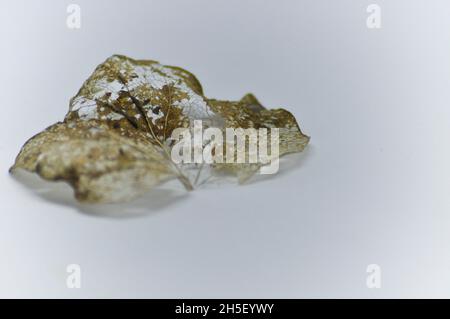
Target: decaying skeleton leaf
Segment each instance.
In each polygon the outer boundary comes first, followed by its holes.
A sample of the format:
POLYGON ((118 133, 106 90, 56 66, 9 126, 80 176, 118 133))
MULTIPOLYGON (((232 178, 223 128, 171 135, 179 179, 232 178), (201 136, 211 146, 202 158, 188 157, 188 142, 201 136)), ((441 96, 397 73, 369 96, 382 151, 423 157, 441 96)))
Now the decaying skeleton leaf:
MULTIPOLYGON (((177 128, 192 128, 194 120, 201 120, 206 127, 216 127, 224 130, 228 127, 241 128, 279 128, 279 155, 302 151, 310 139, 302 133, 293 115, 284 109, 267 110, 250 93, 239 101, 223 101, 206 98, 199 82, 193 74, 181 68, 162 65, 155 61, 145 60, 134 60, 124 56, 114 55, 98 66, 70 102, 69 111, 64 120, 49 127, 26 142, 10 170, 22 169, 39 174, 43 179, 56 181, 60 180, 68 182, 74 189, 76 198, 81 201, 92 202, 116 202, 130 199, 167 180, 176 178, 190 191, 199 181, 198 176, 204 165, 193 165, 197 173, 192 174, 192 164, 175 164, 170 158, 171 134, 177 128)), ((216 164, 209 164, 208 175, 218 171, 236 175, 241 183, 251 177, 262 164, 216 164)))

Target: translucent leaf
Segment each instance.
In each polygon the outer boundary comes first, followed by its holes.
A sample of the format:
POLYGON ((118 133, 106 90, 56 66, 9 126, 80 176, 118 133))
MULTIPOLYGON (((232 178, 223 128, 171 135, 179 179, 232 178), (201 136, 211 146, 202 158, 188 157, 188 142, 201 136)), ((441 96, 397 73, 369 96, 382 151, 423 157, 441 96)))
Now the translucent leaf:
MULTIPOLYGON (((176 178, 189 190, 209 179, 216 172, 225 172, 237 176, 241 183, 253 176, 264 163, 223 163, 201 164, 183 163, 176 165, 172 160, 170 152, 174 142, 171 136, 175 129, 184 128, 193 133, 195 121, 201 120, 204 128, 215 127, 224 132, 228 128, 279 129, 279 155, 302 151, 310 139, 302 133, 293 115, 284 109, 269 110, 262 106, 252 94, 248 94, 239 101, 223 101, 206 98, 199 82, 193 74, 180 68, 162 65, 155 61, 143 60, 134 60, 124 56, 114 55, 99 65, 77 93, 70 101, 69 110, 63 122, 55 124, 32 138, 23 146, 11 170, 19 168, 38 173, 43 179, 67 181, 74 189, 76 198, 82 201, 97 202, 115 202, 130 199, 169 179, 176 178)), ((205 139, 202 147, 212 141, 205 139)), ((228 150, 225 144, 224 153, 228 150)))
POLYGON ((149 140, 145 135, 138 131, 131 132, 129 137, 122 136, 115 130, 96 120, 89 120, 55 124, 33 137, 25 144, 20 152, 12 169, 20 168, 37 173, 43 178, 49 180, 63 180, 69 183, 75 190, 75 195, 78 200, 92 202, 113 202, 131 199, 163 181, 177 176, 172 166, 149 140))

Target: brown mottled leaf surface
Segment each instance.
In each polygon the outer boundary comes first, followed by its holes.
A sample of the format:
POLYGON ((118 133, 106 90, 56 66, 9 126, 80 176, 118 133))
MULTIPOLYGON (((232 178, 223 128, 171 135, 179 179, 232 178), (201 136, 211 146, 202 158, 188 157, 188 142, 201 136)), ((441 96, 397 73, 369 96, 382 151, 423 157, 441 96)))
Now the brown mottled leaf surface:
MULTIPOLYGON (((131 199, 166 180, 176 178, 190 191, 198 181, 198 176, 189 175, 187 168, 193 165, 175 165, 170 159, 171 133, 178 127, 192 129, 194 120, 202 120, 204 127, 267 128, 280 128, 280 155, 302 151, 310 139, 302 133, 293 115, 284 109, 265 109, 252 94, 248 94, 239 101, 223 101, 206 98, 199 82, 193 74, 178 67, 166 66, 150 60, 135 60, 124 56, 114 55, 98 66, 70 102, 69 111, 64 120, 49 127, 26 142, 17 157, 11 171, 19 168, 38 173, 43 179, 67 181, 74 189, 76 198, 81 201, 94 202, 116 202, 131 199)), ((211 169, 224 170, 236 176, 242 182, 251 177, 262 164, 252 164, 213 164, 211 169)), ((203 169, 201 165, 196 168, 199 172, 203 169)))

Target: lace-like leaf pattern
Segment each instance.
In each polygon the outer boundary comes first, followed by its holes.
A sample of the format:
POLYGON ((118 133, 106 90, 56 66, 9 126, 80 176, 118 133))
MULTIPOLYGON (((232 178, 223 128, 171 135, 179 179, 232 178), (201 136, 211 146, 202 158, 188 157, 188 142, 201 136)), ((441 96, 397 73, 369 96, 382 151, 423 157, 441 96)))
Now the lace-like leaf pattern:
MULTIPOLYGON (((198 171, 197 177, 186 173, 192 165, 175 165, 170 158, 171 134, 177 128, 192 129, 195 120, 201 120, 206 127, 217 127, 224 130, 228 127, 243 128, 280 128, 280 155, 302 151, 310 139, 302 133, 293 115, 284 109, 269 110, 262 106, 253 95, 249 94, 239 101, 223 101, 206 98, 199 82, 193 74, 181 68, 162 65, 152 60, 135 60, 124 56, 114 55, 98 66, 70 102, 69 109, 63 122, 56 123, 27 141, 18 155, 11 171, 19 168, 38 173, 43 179, 67 181, 74 189, 76 198, 81 201, 94 202, 116 202, 130 199, 169 179, 177 178, 189 190, 194 188, 203 165, 193 165, 198 171)), ((236 175, 241 183, 251 177, 262 164, 210 164, 212 170, 223 171, 236 175)))

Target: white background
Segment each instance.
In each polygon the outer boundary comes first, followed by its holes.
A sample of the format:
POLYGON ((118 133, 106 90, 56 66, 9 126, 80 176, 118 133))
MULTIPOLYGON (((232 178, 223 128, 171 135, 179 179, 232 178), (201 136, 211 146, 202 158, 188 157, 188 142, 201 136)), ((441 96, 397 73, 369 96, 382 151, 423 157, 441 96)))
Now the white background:
POLYGON ((382 29, 367 29, 367 6, 374 1, 303 1, 297 0, 265 1, 157 0, 153 1, 77 1, 82 10, 81 30, 71 30, 66 27, 68 1, 2 1, 0 7, 1 119, 0 132, 0 297, 364 297, 450 297, 450 87, 450 5, 448 1, 376 1, 382 9, 382 29), (242 186, 215 186, 190 193, 156 190, 136 201, 122 205, 90 206, 76 204, 66 185, 39 182, 27 186, 7 173, 24 141, 65 116, 69 101, 97 65, 115 52, 187 68, 199 77, 207 96, 223 99, 237 99, 251 91, 268 107, 285 107, 294 113, 305 133, 312 137, 310 146, 277 175, 242 186), (66 288, 67 264, 80 264, 82 272, 82 289, 66 288), (366 266, 377 263, 382 269, 381 289, 366 288, 366 266))

